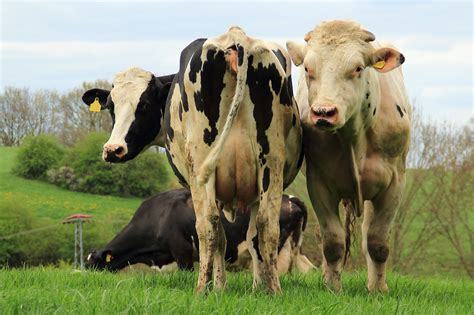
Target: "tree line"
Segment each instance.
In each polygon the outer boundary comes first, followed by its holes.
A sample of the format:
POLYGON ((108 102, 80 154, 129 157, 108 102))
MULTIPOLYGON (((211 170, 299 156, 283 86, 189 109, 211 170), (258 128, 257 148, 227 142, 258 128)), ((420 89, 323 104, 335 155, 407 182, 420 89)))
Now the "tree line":
POLYGON ((111 125, 111 119, 108 112, 92 113, 81 99, 82 94, 87 90, 95 87, 107 89, 111 89, 111 84, 105 80, 98 80, 94 82, 85 82, 80 86, 63 93, 54 90, 42 89, 31 91, 30 89, 7 86, 0 95, 0 145, 7 146, 18 146, 26 136, 36 136, 42 134, 51 134, 56 136, 62 144, 69 146, 74 144, 81 136, 89 132, 110 131, 111 125))

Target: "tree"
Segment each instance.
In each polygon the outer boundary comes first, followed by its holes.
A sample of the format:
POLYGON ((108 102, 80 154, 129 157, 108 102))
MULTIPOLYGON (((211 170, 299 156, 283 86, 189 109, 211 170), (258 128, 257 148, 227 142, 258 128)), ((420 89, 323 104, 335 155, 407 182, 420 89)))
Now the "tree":
POLYGON ((94 82, 84 82, 81 87, 75 88, 70 91, 61 97, 60 105, 61 109, 61 131, 57 134, 62 143, 69 145, 71 145, 84 134, 91 132, 110 131, 112 124, 110 115, 108 111, 103 111, 99 113, 90 112, 88 106, 82 102, 82 97, 83 93, 88 90, 94 88, 111 89, 111 84, 105 80, 98 80, 94 82))
POLYGON ((56 91, 46 90, 39 90, 32 93, 26 88, 6 87, 3 94, 0 95, 0 140, 3 145, 8 146, 18 145, 23 138, 28 135, 34 136, 44 133, 53 133, 57 132, 59 127, 58 123, 59 117, 58 113, 60 97, 56 91))

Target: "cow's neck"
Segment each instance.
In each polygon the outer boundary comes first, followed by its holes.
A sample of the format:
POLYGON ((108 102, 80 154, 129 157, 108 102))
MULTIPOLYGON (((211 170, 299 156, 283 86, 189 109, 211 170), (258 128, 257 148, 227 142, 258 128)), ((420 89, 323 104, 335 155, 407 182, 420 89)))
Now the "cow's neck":
MULTIPOLYGON (((355 113, 346 123, 342 128, 338 129, 337 134, 344 149, 348 151, 353 150, 354 156, 360 160, 364 158, 366 153, 368 144, 367 139, 367 132, 373 127, 379 111, 381 95, 377 71, 370 69, 363 79, 367 82, 364 92, 364 97, 358 109, 355 113)), ((359 162, 359 168, 363 166, 359 162)))
POLYGON ((358 215, 362 214, 363 206, 363 199, 361 189, 360 178, 364 168, 368 147, 367 133, 373 127, 377 114, 378 107, 380 106, 380 86, 375 71, 370 71, 365 78, 367 81, 365 96, 358 111, 350 118, 344 126, 337 131, 338 136, 344 156, 348 157, 347 162, 351 172, 350 177, 354 190, 353 204, 358 215))
MULTIPOLYGON (((159 119, 160 129, 157 135, 153 141, 150 145, 156 145, 164 148, 165 144, 166 134, 164 126, 164 120, 166 108, 166 101, 168 93, 167 91, 165 95, 158 95, 156 100, 153 102, 155 105, 160 107, 160 117, 156 117, 158 122, 159 119)), ((171 75, 158 77, 159 83, 157 82, 159 89, 161 92, 163 84, 171 84, 170 82, 172 81, 175 75, 171 75)), ((169 91, 169 89, 166 90, 169 91)))

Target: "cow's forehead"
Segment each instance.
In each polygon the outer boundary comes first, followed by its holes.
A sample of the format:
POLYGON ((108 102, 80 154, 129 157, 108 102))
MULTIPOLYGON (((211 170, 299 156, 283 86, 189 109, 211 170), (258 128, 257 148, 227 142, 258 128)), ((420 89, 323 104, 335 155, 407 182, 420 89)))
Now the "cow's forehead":
POLYGON ((117 110, 118 109, 124 106, 132 106, 135 110, 140 98, 143 93, 148 87, 149 83, 152 78, 152 73, 138 68, 131 68, 117 74, 113 81, 113 88, 111 91, 111 96, 115 106, 117 110))
POLYGON ((339 65, 342 69, 357 64, 363 64, 368 52, 367 48, 355 43, 347 43, 335 47, 327 45, 322 45, 310 47, 307 52, 304 61, 305 66, 314 67, 318 67, 324 64, 330 63, 335 65, 339 65))

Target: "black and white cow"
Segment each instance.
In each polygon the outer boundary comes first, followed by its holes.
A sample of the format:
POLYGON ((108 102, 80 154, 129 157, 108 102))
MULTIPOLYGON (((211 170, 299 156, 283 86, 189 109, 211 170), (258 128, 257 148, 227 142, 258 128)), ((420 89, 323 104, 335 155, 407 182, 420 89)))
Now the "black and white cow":
POLYGON ((121 162, 132 158, 151 141, 162 145, 165 132, 167 153, 172 168, 182 184, 191 190, 197 219, 196 226, 200 244, 200 268, 197 289, 201 293, 214 275, 214 286, 222 289, 226 284, 224 266, 226 241, 216 200, 224 204, 225 213, 237 209, 252 208, 247 240, 250 245, 258 230, 260 255, 250 246, 254 269, 254 287, 262 274, 267 287, 273 292, 281 291, 276 267, 279 233, 278 220, 283 190, 294 180, 302 161, 301 128, 299 113, 293 97, 291 82, 291 62, 285 50, 276 44, 247 37, 239 27, 233 27, 226 34, 214 39, 197 39, 181 52, 179 72, 175 76, 170 87, 151 73, 137 68, 133 68, 120 73, 114 78, 114 86, 110 92, 99 93, 95 90, 85 92, 83 100, 90 105, 96 97, 104 108, 112 108, 115 116, 114 127, 110 138, 104 146, 103 157, 106 161, 121 162), (162 106, 165 95, 169 95, 164 110, 162 106))
POLYGON ((298 171, 301 152, 301 127, 298 109, 292 93, 290 60, 285 50, 275 43, 249 38, 239 27, 232 27, 228 32, 217 38, 196 40, 183 50, 178 73, 173 81, 165 113, 166 143, 170 161, 181 180, 187 184, 191 190, 197 220, 196 227, 200 244, 200 270, 196 292, 202 292, 214 276, 214 287, 223 289, 226 285, 224 265, 226 241, 215 200, 219 200, 230 210, 250 206, 252 210, 247 239, 249 244, 258 231, 260 255, 251 247, 255 287, 261 276, 271 293, 281 291, 276 265, 279 234, 278 221, 283 189, 292 182, 298 171))
MULTIPOLYGON (((190 191, 185 189, 178 189, 158 194, 142 203, 129 223, 116 237, 101 249, 90 253, 87 259, 86 266, 90 268, 103 269, 115 271, 137 263, 142 263, 163 270, 172 265, 177 265, 178 269, 193 270, 193 262, 198 261, 197 250, 199 245, 195 225, 196 220, 190 191)), ((280 215, 280 234, 278 264, 279 274, 295 269, 304 272, 311 271, 314 267, 305 256, 301 254, 302 233, 305 229, 307 218, 307 210, 303 202, 297 198, 283 195, 282 208, 280 215)), ((221 218, 227 241, 225 261, 232 266, 247 266, 246 259, 247 248, 246 235, 250 217, 250 213, 237 211, 235 222, 231 223, 223 216, 221 218)))

